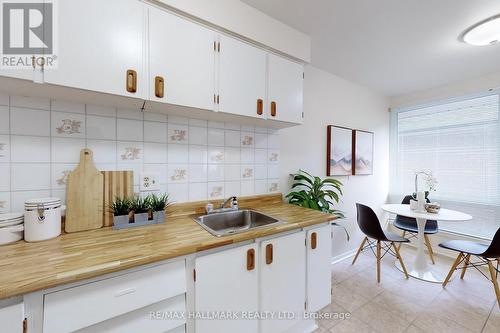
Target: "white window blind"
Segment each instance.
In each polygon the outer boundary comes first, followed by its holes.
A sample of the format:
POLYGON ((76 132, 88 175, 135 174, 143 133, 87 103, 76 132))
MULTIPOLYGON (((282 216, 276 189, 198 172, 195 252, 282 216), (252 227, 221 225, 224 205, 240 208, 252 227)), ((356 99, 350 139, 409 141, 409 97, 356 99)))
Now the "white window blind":
MULTIPOLYGON (((429 106, 398 111, 392 118, 392 170, 391 193, 399 195, 414 193, 414 176, 416 170, 431 170, 438 181, 437 191, 431 194, 431 200, 443 202, 460 203, 483 206, 489 210, 500 204, 500 149, 499 94, 493 94, 485 96, 471 98, 429 106)), ((498 222, 492 221, 496 230, 498 222)))

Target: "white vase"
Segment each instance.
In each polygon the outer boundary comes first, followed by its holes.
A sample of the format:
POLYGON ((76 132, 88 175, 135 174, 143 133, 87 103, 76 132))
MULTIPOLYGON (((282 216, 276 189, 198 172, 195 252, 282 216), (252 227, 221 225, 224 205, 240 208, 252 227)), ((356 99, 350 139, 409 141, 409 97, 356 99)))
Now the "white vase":
POLYGON ((418 211, 421 212, 425 212, 425 203, 426 205, 425 193, 424 191, 420 191, 417 193, 418 211))

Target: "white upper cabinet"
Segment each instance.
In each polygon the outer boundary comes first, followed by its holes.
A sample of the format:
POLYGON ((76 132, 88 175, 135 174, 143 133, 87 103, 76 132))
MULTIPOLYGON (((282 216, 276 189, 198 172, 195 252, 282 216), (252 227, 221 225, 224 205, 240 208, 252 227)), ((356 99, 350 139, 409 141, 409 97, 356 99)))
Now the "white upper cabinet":
MULTIPOLYGON (((301 315, 305 310, 305 296, 306 276, 305 271, 306 263, 305 232, 298 232, 293 234, 261 242, 261 260, 260 311, 265 311, 277 313, 281 311, 289 311, 301 315)), ((274 318, 261 321, 261 333, 273 333, 284 332, 298 322, 299 318, 296 317, 290 320, 274 318)))
POLYGON ((331 253, 332 249, 331 226, 328 225, 313 229, 307 231, 307 311, 314 312, 318 311, 331 303, 331 253))
MULTIPOLYGON (((257 252, 258 244, 251 244, 200 257, 196 259, 195 267, 196 271, 195 295, 196 312, 248 312, 254 313, 258 311, 258 275, 259 265, 257 252)), ((237 320, 209 319, 205 320, 196 320, 196 333, 254 333, 258 332, 258 321, 241 319, 237 320)))
POLYGON ((214 44, 215 40, 215 32, 175 15, 154 7, 149 7, 149 91, 148 95, 150 100, 185 106, 212 110, 214 106, 215 56, 214 44))
POLYGON ((146 74, 144 70, 145 32, 145 5, 137 0, 65 0, 58 2, 58 59, 58 67, 54 69, 45 69, 44 81, 53 84, 119 95, 141 98, 145 97, 146 74))
POLYGON ((273 54, 268 54, 268 119, 274 119, 282 121, 300 124, 303 119, 303 65, 291 61, 273 54))
POLYGON ((266 74, 266 52, 248 44, 227 36, 220 35, 219 70, 219 100, 218 111, 228 113, 265 119, 265 114, 266 74))

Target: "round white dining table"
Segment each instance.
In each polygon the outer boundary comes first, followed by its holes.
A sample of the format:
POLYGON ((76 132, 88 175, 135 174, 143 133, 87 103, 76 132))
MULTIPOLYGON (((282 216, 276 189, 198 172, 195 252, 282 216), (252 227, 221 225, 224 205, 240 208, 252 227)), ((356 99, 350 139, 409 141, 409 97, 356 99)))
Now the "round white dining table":
MULTIPOLYGON (((464 221, 472 219, 472 216, 461 212, 441 208, 438 213, 430 213, 411 210, 409 204, 386 204, 381 207, 384 211, 402 216, 410 217, 416 219, 418 228, 418 245, 417 254, 414 260, 413 264, 406 265, 407 271, 409 275, 415 278, 429 282, 440 283, 444 282, 444 274, 437 271, 428 263, 424 251, 424 231, 427 220, 450 221, 464 221)), ((395 265, 401 270, 402 269, 398 260, 395 265)))

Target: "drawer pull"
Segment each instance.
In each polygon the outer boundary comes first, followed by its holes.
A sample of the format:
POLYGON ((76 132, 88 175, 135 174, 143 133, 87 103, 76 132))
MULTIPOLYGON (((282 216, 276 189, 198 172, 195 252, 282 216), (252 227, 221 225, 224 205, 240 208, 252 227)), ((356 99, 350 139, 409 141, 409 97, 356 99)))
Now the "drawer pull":
POLYGON ((126 84, 126 88, 127 92, 134 93, 137 91, 137 72, 134 70, 128 69, 130 70, 127 70, 126 84))
POLYGON ((313 249, 313 250, 317 248, 317 233, 315 232, 314 231, 311 235, 311 249, 313 249))
POLYGON ((266 244, 266 264, 269 265, 273 262, 273 246, 272 244, 268 244, 267 246, 266 244))
POLYGON ((258 115, 262 115, 263 113, 263 101, 262 99, 258 99, 257 102, 257 113, 258 115))
POLYGON ((134 293, 136 292, 136 288, 128 288, 123 290, 122 290, 115 293, 114 295, 115 297, 119 297, 134 293))
POLYGON ((250 271, 254 269, 255 267, 255 250, 253 249, 249 249, 247 252, 247 270, 250 271))
POLYGON ((163 98, 164 96, 164 81, 163 77, 159 76, 156 76, 155 79, 155 96, 158 98, 163 98))
POLYGON ((272 101, 271 104, 271 115, 272 117, 276 117, 277 113, 277 105, 275 101, 272 101))

